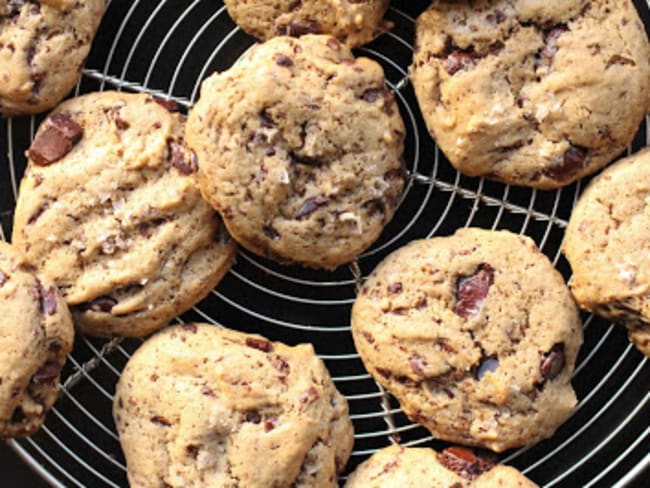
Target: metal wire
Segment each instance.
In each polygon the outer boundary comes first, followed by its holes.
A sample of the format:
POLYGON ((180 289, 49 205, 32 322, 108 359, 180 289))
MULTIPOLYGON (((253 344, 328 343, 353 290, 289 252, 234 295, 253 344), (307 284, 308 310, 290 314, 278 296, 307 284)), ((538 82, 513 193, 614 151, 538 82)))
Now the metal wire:
MULTIPOLYGON (((383 446, 400 441, 404 446, 438 445, 429 433, 407 419, 390 395, 367 374, 349 340, 349 309, 358 290, 379 259, 412 239, 430 237, 463 225, 507 229, 532 236, 542 251, 558 266, 562 265, 560 249, 569 214, 582 189, 581 183, 553 192, 517 189, 480 179, 467 179, 451 169, 428 135, 418 111, 407 70, 412 49, 413 16, 394 5, 388 15, 397 27, 358 53, 379 61, 386 70, 388 86, 395 94, 407 127, 408 184, 396 217, 378 243, 348 267, 327 274, 279 266, 241 250, 237 264, 211 296, 178 321, 199 320, 222 326, 251 326, 253 331, 275 337, 289 337, 288 342, 314 341, 319 355, 333 371, 333 379, 348 399, 356 431, 352 467, 383 446)), ((150 94, 171 100, 188 110, 197 98, 201 81, 215 69, 222 57, 238 58, 252 42, 229 21, 222 3, 197 0, 191 2, 134 0, 127 8, 122 1, 110 2, 102 29, 110 29, 112 41, 100 58, 91 56, 75 93, 111 89, 150 94), (154 41, 147 66, 139 66, 142 52, 149 52, 154 41), (159 76, 163 66, 173 66, 167 77, 159 76), (160 40, 155 36, 163 24, 166 30, 160 40), (172 8, 174 13, 171 23, 164 21, 172 8), (193 82, 184 81, 191 72, 193 82), (175 45, 182 38, 181 50, 175 45)), ((647 412, 649 393, 637 385, 648 379, 648 363, 622 336, 625 331, 590 315, 585 318, 585 333, 590 346, 581 353, 574 375, 574 385, 591 384, 590 390, 583 393, 572 418, 550 443, 519 449, 501 457, 503 461, 515 465, 541 484, 552 487, 580 475, 586 486, 596 485, 617 469, 649 437, 646 427, 618 453, 607 453, 607 447, 647 412), (631 394, 634 400, 608 429, 589 448, 582 439, 598 431, 598 422, 631 394), (590 473, 584 466, 598 456, 606 456, 610 463, 590 473), (561 461, 580 451, 581 459, 569 465, 561 461), (578 420, 588 411, 588 420, 578 420)), ((125 467, 110 414, 113 387, 124 365, 141 341, 115 339, 104 344, 80 337, 69 359, 58 403, 49 416, 43 431, 32 438, 9 443, 51 486, 126 486, 125 467)), ((7 119, 5 126, 6 154, 0 154, 0 170, 5 163, 14 201, 25 160, 15 141, 34 134, 38 119, 32 117, 27 124, 7 119)), ((644 146, 650 139, 650 120, 646 120, 644 146)), ((648 462, 647 455, 630 473, 639 472, 648 462)), ((0 238, 7 240, 8 228, 0 226, 0 238)))

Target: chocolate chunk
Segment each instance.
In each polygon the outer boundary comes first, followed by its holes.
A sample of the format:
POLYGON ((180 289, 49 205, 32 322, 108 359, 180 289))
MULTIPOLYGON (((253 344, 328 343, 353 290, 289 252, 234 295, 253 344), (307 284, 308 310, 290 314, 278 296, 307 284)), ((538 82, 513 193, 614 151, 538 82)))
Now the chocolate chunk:
POLYGON ((198 171, 198 166, 196 154, 192 151, 191 152, 189 161, 186 157, 182 144, 172 140, 171 139, 168 143, 170 153, 171 163, 181 174, 186 175, 192 174, 198 171))
POLYGON ((161 416, 153 416, 150 420, 152 423, 166 427, 167 427, 171 426, 171 422, 165 418, 161 416))
POLYGON ((404 180, 406 176, 406 172, 404 167, 400 168, 390 170, 384 174, 384 180, 388 182, 398 180, 404 180))
POLYGON ((364 100, 369 103, 373 103, 382 98, 389 97, 388 91, 384 88, 375 88, 373 89, 369 89, 364 92, 361 97, 364 100))
POLYGON ((476 376, 479 381, 482 379, 487 372, 493 372, 497 370, 499 366, 499 360, 494 357, 488 357, 481 362, 479 366, 477 371, 476 376))
POLYGON ((38 384, 47 383, 58 377, 60 371, 60 367, 58 363, 52 361, 48 361, 37 371, 31 379, 32 383, 38 384))
POLYGON ((472 66, 474 63, 474 57, 468 52, 456 49, 451 52, 443 62, 443 65, 448 74, 452 76, 458 72, 472 66))
POLYGON ((286 376, 290 373, 290 366, 285 359, 278 355, 274 355, 268 360, 274 368, 281 373, 286 376))
POLYGON ((424 363, 421 357, 417 355, 413 355, 409 360, 409 364, 412 370, 416 375, 421 376, 425 376, 423 368, 424 367, 424 363))
POLYGON ((8 277, 4 272, 0 271, 0 287, 1 287, 7 282, 9 278, 8 277))
POLYGON ((484 473, 492 469, 495 465, 495 459, 490 459, 486 456, 477 456, 471 449, 460 447, 449 447, 438 454, 438 460, 448 469, 456 473, 460 476, 467 479, 472 480, 484 473))
POLYGON ((289 68, 294 66, 294 63, 292 59, 285 55, 281 54, 277 54, 275 57, 275 61, 277 65, 289 68))
POLYGON ((215 393, 214 392, 209 386, 206 385, 202 387, 201 393, 206 396, 215 397, 216 397, 215 393))
POLYGON ((382 376, 387 379, 390 379, 392 375, 390 370, 383 368, 378 367, 374 369, 376 370, 376 372, 382 376))
POLYGON ((386 215, 386 206, 385 202, 379 199, 375 199, 364 202, 361 206, 366 210, 368 217, 372 217, 378 215, 386 215))
POLYGON ((104 111, 114 122, 116 126, 120 131, 124 131, 130 127, 130 123, 126 120, 122 118, 120 112, 122 108, 121 106, 115 106, 109 109, 104 109, 104 111))
POLYGON ((183 329, 192 333, 196 334, 198 330, 197 325, 193 323, 182 324, 182 329, 183 329))
POLYGON ((294 151, 290 151, 289 155, 291 159, 292 163, 296 163, 301 164, 312 166, 316 166, 320 164, 320 161, 317 159, 309 156, 301 155, 294 151))
POLYGON ((47 121, 48 125, 45 129, 38 132, 28 151, 28 156, 36 165, 49 165, 59 160, 69 153, 72 149, 81 139, 83 135, 83 130, 81 126, 71 119, 70 115, 58 113, 51 116, 47 121))
POLYGON ((475 274, 470 276, 460 278, 457 283, 456 297, 457 301, 453 311, 465 320, 467 320, 478 313, 494 281, 494 270, 487 264, 481 264, 475 274))
POLYGON ((572 145, 564 154, 562 163, 550 167, 545 170, 545 174, 558 181, 568 180, 582 169, 587 158, 588 153, 588 149, 578 146, 572 145))
POLYGON ((289 11, 293 11, 297 9, 302 6, 302 1, 300 0, 294 0, 288 5, 288 9, 289 11))
POLYGON ((272 118, 265 109, 259 113, 260 123, 261 127, 266 128, 273 128, 275 127, 275 123, 274 123, 272 118))
POLYGON ((38 293, 39 297, 40 307, 41 313, 43 313, 52 316, 57 310, 57 304, 58 306, 57 297, 58 297, 57 290, 53 287, 45 288, 39 280, 37 280, 38 293))
POLYGON ((48 208, 49 204, 46 203, 38 208, 29 218, 27 223, 32 226, 48 208))
POLYGON ((636 65, 635 61, 629 58, 616 54, 612 56, 611 56, 608 61, 606 65, 606 69, 607 69, 614 65, 623 65, 636 66, 636 65))
POLYGON ((171 100, 167 100, 155 97, 154 98, 155 102, 166 109, 168 111, 173 113, 179 111, 179 107, 177 103, 171 100))
POLYGON ((193 458, 197 458, 200 449, 198 445, 190 444, 191 445, 187 445, 185 449, 187 454, 193 458))
POLYGON ((264 429, 267 433, 273 430, 276 426, 278 421, 278 417, 270 417, 264 424, 264 429))
POLYGON ((84 311, 89 311, 110 313, 115 305, 119 302, 110 296, 102 296, 79 306, 84 311))
POLYGON ((308 198, 294 215, 294 219, 300 219, 314 212, 318 207, 326 205, 330 200, 329 198, 321 196, 314 197, 308 198))
POLYGON ((561 35, 569 30, 566 26, 561 25, 547 32, 544 38, 545 46, 540 52, 540 56, 548 65, 551 62, 558 50, 557 41, 561 35))
POLYGON ((273 345, 267 340, 250 337, 247 337, 245 341, 246 346, 259 350, 263 352, 269 352, 273 350, 273 345))
POLYGON ((560 343, 554 345, 552 349, 547 353, 543 355, 540 367, 540 373, 545 380, 552 380, 558 376, 562 371, 565 365, 566 361, 564 350, 564 344, 560 343))
POLYGON ((335 51, 340 51, 341 47, 341 46, 340 42, 336 39, 332 37, 330 37, 327 41, 326 43, 329 48, 335 51))
POLYGON ((303 21, 293 22, 289 24, 278 24, 277 30, 279 35, 286 35, 294 37, 299 37, 308 34, 317 34, 321 33, 321 27, 317 22, 309 20, 305 20, 303 21))
POLYGON ((261 420, 262 420, 261 416, 259 412, 255 410, 245 412, 244 418, 246 422, 252 423, 255 424, 260 424, 261 420))
POLYGON ((263 226, 262 231, 267 238, 274 240, 280 239, 281 237, 280 233, 272 226, 270 225, 267 225, 263 226))
POLYGON ((401 282, 398 282, 388 285, 387 289, 389 293, 394 294, 398 294, 402 292, 403 290, 403 286, 401 282))
POLYGON ((319 398, 318 390, 313 386, 311 386, 308 391, 302 394, 299 399, 302 404, 310 403, 319 398))

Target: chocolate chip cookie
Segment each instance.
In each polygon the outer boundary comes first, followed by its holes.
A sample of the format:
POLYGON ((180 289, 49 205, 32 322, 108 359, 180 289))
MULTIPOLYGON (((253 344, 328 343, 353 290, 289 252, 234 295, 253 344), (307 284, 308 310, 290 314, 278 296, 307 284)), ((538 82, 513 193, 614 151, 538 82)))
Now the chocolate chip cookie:
POLYGON ((225 274, 234 260, 235 248, 217 214, 201 197, 196 179, 197 157, 184 143, 182 116, 169 111, 149 96, 110 92, 87 95, 65 102, 42 123, 28 151, 29 164, 21 185, 16 208, 13 236, 14 243, 26 254, 28 261, 57 285, 72 310, 77 328, 83 333, 96 336, 143 336, 159 328, 206 296, 225 274))
POLYGON ((286 35, 298 37, 307 34, 330 34, 350 47, 356 47, 369 42, 387 28, 382 21, 389 4, 389 0, 228 0, 224 1, 231 17, 244 31, 260 40, 267 40, 273 37, 286 35))
POLYGON ((77 83, 84 62, 104 11, 105 0, 0 0, 0 116, 9 116, 40 113, 55 106, 77 83))
POLYGON ((538 486, 514 468, 495 464, 495 456, 484 453, 476 453, 470 449, 459 447, 450 447, 439 453, 429 448, 406 448, 394 445, 379 451, 357 468, 347 481, 345 488, 421 488, 425 487, 484 488, 502 487, 507 488, 533 488, 538 486))
POLYGON ((300 38, 278 37, 255 47, 234 67, 203 82, 200 99, 189 116, 186 132, 188 143, 199 156, 199 178, 203 194, 221 214, 234 239, 251 251, 284 263, 299 263, 310 267, 331 269, 352 260, 373 243, 395 211, 404 187, 403 141, 404 126, 393 95, 385 86, 383 69, 376 63, 366 58, 354 58, 350 50, 330 36, 307 35, 300 38))
POLYGON ((127 463, 129 483, 132 487, 195 486, 236 487, 337 487, 337 473, 342 471, 352 451, 353 433, 346 400, 336 389, 322 361, 317 358, 311 345, 291 347, 256 336, 203 324, 187 324, 166 329, 147 341, 128 362, 117 386, 114 405, 114 417, 127 463))
POLYGON ((72 348, 74 332, 70 312, 54 286, 47 280, 37 276, 19 251, 0 240, 0 352, 0 438, 23 437, 35 433, 43 423, 47 412, 55 401, 59 390, 59 376, 67 355, 72 348))
POLYGON ((650 218, 650 149, 646 149, 613 165, 596 178, 582 195, 572 214, 566 234, 563 250, 573 269, 571 289, 580 307, 627 326, 631 340, 643 354, 650 357, 650 238, 647 234, 650 218))
POLYGON ((528 445, 550 436, 568 417, 577 401, 570 382, 578 350, 582 342, 582 329, 576 306, 562 277, 529 238, 504 231, 492 231, 470 228, 457 231, 453 236, 414 242, 388 256, 370 276, 353 306, 352 329, 357 349, 368 371, 399 400, 404 411, 411 419, 427 427, 437 438, 468 445, 486 447, 498 452, 512 447, 528 445))
POLYGON ((631 0, 569 0, 561 2, 535 2, 443 0, 435 2, 417 21, 417 40, 411 74, 421 109, 431 133, 452 164, 462 173, 472 176, 484 176, 512 184, 545 189, 558 188, 596 171, 612 161, 631 141, 650 104, 650 49, 644 28, 631 0))

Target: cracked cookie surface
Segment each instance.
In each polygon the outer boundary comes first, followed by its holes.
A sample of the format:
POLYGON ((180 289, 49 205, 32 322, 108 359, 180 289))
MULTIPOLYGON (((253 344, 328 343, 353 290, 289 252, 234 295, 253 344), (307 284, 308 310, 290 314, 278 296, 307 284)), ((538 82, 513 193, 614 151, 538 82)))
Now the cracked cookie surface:
POLYGON ((571 265, 573 273, 571 289, 579 305, 583 308, 625 325, 628 329, 630 339, 644 355, 650 356, 650 238, 647 234, 648 224, 650 220, 650 149, 646 149, 614 164, 595 179, 582 195, 573 212, 566 233, 563 251, 571 265))
POLYGON ((414 62, 410 71, 420 106, 431 133, 452 164, 462 173, 472 176, 484 176, 508 183, 546 189, 558 188, 596 171, 610 162, 631 142, 650 104, 650 49, 645 31, 631 0, 575 0, 559 2, 497 0, 472 2, 462 1, 437 1, 418 20, 414 62))
POLYGON ((582 328, 576 306, 562 277, 529 238, 504 231, 497 232, 471 228, 458 230, 453 236, 413 242, 388 256, 370 276, 356 300, 352 312, 352 330, 356 347, 368 371, 398 399, 406 414, 429 429, 435 437, 453 442, 484 447, 500 452, 511 447, 528 445, 550 436, 568 417, 577 401, 570 382, 578 350, 582 342, 582 328))
POLYGON ((256 336, 203 324, 189 324, 166 329, 144 343, 129 361, 117 386, 114 407, 114 417, 127 463, 130 486, 134 488, 208 486, 228 488, 244 487, 313 488, 337 486, 337 473, 343 470, 352 450, 353 434, 346 400, 336 389, 322 361, 317 358, 311 345, 291 347, 256 336))
POLYGON ((15 215, 13 242, 26 254, 28 261, 58 286, 72 311, 77 329, 86 334, 100 336, 143 336, 162 326, 206 296, 225 274, 234 260, 235 244, 230 240, 218 215, 201 197, 196 178, 196 157, 184 144, 182 115, 171 113, 149 96, 110 92, 82 96, 63 103, 41 125, 28 152, 29 164, 21 185, 15 215))
POLYGON ((0 357, 0 438, 23 437, 35 433, 42 424, 48 411, 57 398, 60 372, 72 347, 74 332, 70 312, 54 286, 47 281, 36 276, 33 269, 18 250, 0 240, 0 349, 3 353, 0 357))
POLYGON ((70 92, 79 78, 82 66, 90 49, 90 45, 98 27, 105 7, 105 0, 0 0, 0 116, 9 116, 39 113, 53 107, 70 92))
POLYGON ((466 448, 453 447, 446 449, 440 453, 428 448, 407 448, 395 445, 380 450, 357 468, 347 481, 345 488, 435 488, 442 487, 465 488, 534 488, 538 486, 514 468, 504 465, 495 465, 493 460, 488 456, 477 454, 466 448))
POLYGON ((350 50, 331 37, 308 35, 300 38, 278 37, 252 48, 242 60, 229 70, 203 81, 200 98, 189 116, 186 131, 188 143, 197 153, 199 160, 199 178, 203 194, 221 214, 234 239, 251 251, 278 261, 329 269, 351 261, 376 240, 398 205, 404 186, 404 126, 393 94, 386 89, 383 70, 377 63, 365 58, 354 58, 350 50))
POLYGON ((387 0, 238 0, 224 0, 231 18, 244 30, 261 41, 282 35, 299 36, 307 34, 329 34, 350 47, 357 47, 373 40, 383 29, 382 20, 389 4, 387 0))

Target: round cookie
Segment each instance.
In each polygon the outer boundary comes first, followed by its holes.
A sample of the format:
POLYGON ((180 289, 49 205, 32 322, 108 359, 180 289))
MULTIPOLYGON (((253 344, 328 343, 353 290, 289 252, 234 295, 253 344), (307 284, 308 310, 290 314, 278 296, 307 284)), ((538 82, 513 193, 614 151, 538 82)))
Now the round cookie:
POLYGON ((499 0, 495 1, 443 0, 434 3, 418 20, 414 61, 410 72, 422 112, 431 133, 452 164, 465 175, 493 178, 507 183, 545 189, 558 188, 596 171, 610 162, 631 142, 650 104, 650 49, 644 28, 631 0, 571 0, 556 2, 499 0))
POLYGON ((343 470, 352 451, 353 431, 345 398, 337 391, 323 362, 317 358, 311 345, 287 346, 281 343, 273 343, 259 336, 249 335, 205 324, 187 324, 166 329, 144 343, 128 362, 117 386, 114 405, 114 417, 127 463, 128 476, 131 487, 195 486, 244 487, 337 487, 337 474, 343 470))
POLYGON ((350 47, 357 47, 371 41, 386 28, 383 24, 383 18, 388 8, 389 0, 365 0, 361 2, 352 0, 225 0, 225 4, 231 17, 244 31, 260 40, 266 40, 281 35, 300 36, 307 34, 329 34, 350 47))
POLYGON ((24 437, 35 433, 43 423, 47 412, 56 400, 59 389, 59 376, 67 355, 72 349, 74 333, 70 312, 54 286, 36 276, 19 251, 0 240, 0 352, 0 438, 24 437))
POLYGON ((99 24, 105 7, 105 0, 42 0, 38 1, 18 0, 0 0, 0 96, 0 116, 10 116, 39 113, 53 107, 68 94, 78 81, 82 67, 99 24))
POLYGON ((355 59, 350 50, 331 37, 310 35, 299 38, 279 37, 256 46, 234 67, 203 82, 200 99, 189 116, 186 131, 187 143, 196 151, 200 163, 199 178, 203 194, 221 214, 233 238, 252 252, 286 263, 299 263, 310 267, 332 269, 355 258, 375 241, 397 208, 404 186, 403 140, 404 126, 393 94, 385 88, 384 74, 380 65, 366 58, 355 59))
POLYGON ((87 95, 65 102, 42 123, 28 152, 29 164, 21 185, 15 213, 13 243, 26 253, 28 261, 58 286, 72 311, 76 326, 82 333, 97 336, 143 336, 161 327, 205 297, 230 268, 236 251, 217 214, 201 197, 196 178, 196 157, 184 144, 182 117, 167 110, 150 96, 106 92, 87 95))
POLYGON ((489 488, 497 487, 510 488, 536 488, 536 485, 514 468, 503 465, 496 465, 492 456, 476 454, 470 449, 458 447, 447 448, 440 453, 428 448, 409 448, 393 445, 377 452, 357 468, 345 484, 345 488, 420 488, 424 487, 489 488))
POLYGON ((642 353, 650 357, 650 236, 648 232, 650 220, 650 149, 646 149, 613 165, 596 178, 584 192, 572 213, 565 239, 563 250, 571 266, 573 273, 571 288, 576 301, 583 308, 625 325, 628 329, 630 338, 642 353))
POLYGON ((470 228, 458 230, 453 236, 413 242, 388 256, 369 277, 353 306, 352 330, 356 347, 366 367, 373 377, 397 398, 406 414, 429 429, 436 438, 467 445, 481 446, 500 452, 508 448, 532 444, 551 435, 568 417, 577 402, 570 381, 578 350, 582 342, 582 329, 576 306, 562 277, 529 238, 504 231, 492 231, 470 228))

